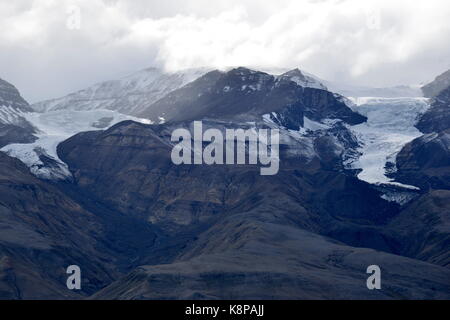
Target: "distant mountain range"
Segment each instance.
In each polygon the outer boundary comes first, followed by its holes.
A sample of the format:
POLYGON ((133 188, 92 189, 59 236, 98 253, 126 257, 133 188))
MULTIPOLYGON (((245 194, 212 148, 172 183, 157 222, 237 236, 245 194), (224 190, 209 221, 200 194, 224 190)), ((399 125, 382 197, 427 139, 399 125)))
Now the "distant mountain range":
POLYGON ((210 70, 205 68, 183 70, 180 72, 168 73, 156 68, 148 68, 130 75, 118 80, 113 80, 99 83, 90 87, 68 95, 64 97, 36 103, 31 106, 35 111, 40 112, 64 110, 81 111, 103 109, 112 110, 129 115, 136 115, 143 111, 144 108, 163 97, 170 92, 183 86, 199 77, 210 70))
MULTIPOLYGON (((155 68, 149 68, 132 74, 120 79, 102 82, 60 98, 43 101, 31 105, 32 109, 38 112, 65 110, 70 110, 74 111, 104 109, 117 111, 123 114, 137 116, 145 112, 151 105, 171 92, 184 86, 213 70, 206 68, 187 69, 177 72, 168 72, 155 68)), ((272 72, 277 79, 288 79, 303 87, 327 90, 349 97, 421 97, 422 93, 419 87, 403 86, 380 88, 372 88, 360 86, 355 86, 323 80, 309 73, 296 69, 289 70, 279 69, 272 72)), ((269 70, 267 73, 272 74, 269 70)))
MULTIPOLYGON (((202 69, 168 74, 155 69, 148 69, 125 78, 101 83, 62 98, 46 101, 29 106, 11 84, 0 82, 0 111, 4 115, 2 125, 32 130, 28 141, 20 140, 22 136, 8 135, 0 156, 0 299, 226 299, 450 299, 450 190, 449 87, 431 99, 416 96, 407 87, 396 90, 372 89, 385 97, 343 95, 343 89, 297 69, 275 74, 239 67, 226 71, 202 69), (276 129, 280 130, 280 170, 276 176, 261 176, 258 165, 174 165, 170 157, 174 142, 170 140, 173 129, 182 128, 192 131, 193 120, 201 120, 207 128, 276 129), (83 275, 82 290, 74 292, 65 288, 65 268, 72 264, 80 265, 83 275), (366 268, 374 263, 382 269, 382 290, 368 290, 366 286, 366 268)), ((363 90, 351 88, 353 93, 370 93, 363 90)))

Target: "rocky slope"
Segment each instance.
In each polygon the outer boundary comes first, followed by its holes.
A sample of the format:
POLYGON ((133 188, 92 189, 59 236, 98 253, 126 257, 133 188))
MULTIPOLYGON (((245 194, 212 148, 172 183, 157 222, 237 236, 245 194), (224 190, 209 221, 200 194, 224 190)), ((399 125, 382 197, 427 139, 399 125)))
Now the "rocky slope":
POLYGON ((430 109, 424 114, 420 118, 416 126, 420 131, 425 133, 438 132, 450 128, 450 86, 443 90, 435 97, 432 100, 430 109))
POLYGON ((450 87, 450 70, 447 70, 447 71, 438 76, 430 83, 426 85, 421 88, 425 97, 432 98, 436 97, 437 96, 445 89, 449 87, 450 87))
MULTIPOLYGON (((95 295, 96 298, 120 298, 127 299, 156 298, 378 298, 445 298, 448 292, 447 269, 436 265, 359 247, 372 248, 398 254, 406 250, 404 238, 398 239, 396 229, 386 232, 385 226, 399 215, 398 207, 380 199, 378 192, 369 185, 341 172, 326 170, 324 159, 315 158, 306 164, 291 154, 284 154, 278 176, 260 176, 257 166, 177 166, 170 163, 169 125, 154 126, 128 122, 119 124, 104 132, 81 133, 61 144, 58 149, 61 158, 68 163, 80 188, 84 189, 111 207, 126 215, 136 216, 165 230, 175 238, 182 232, 190 234, 190 239, 174 258, 163 265, 153 264, 141 267, 95 295), (388 271, 385 291, 376 293, 368 291, 365 287, 365 268, 371 263, 378 263, 388 271)), ((444 245, 432 258, 446 253, 444 245)), ((433 239, 424 239, 422 246, 433 239)))
POLYGON ((431 190, 417 198, 406 206, 404 208, 399 215, 394 218, 385 229, 385 234, 391 234, 392 243, 396 243, 396 248, 397 252, 405 256, 414 258, 426 261, 449 268, 450 266, 450 251, 448 250, 450 243, 450 190, 431 190))
POLYGON ((22 97, 17 89, 13 85, 9 83, 4 80, 0 79, 0 105, 11 108, 15 110, 24 112, 31 111, 29 105, 22 97))
MULTIPOLYGON (((450 263, 449 253, 448 249, 450 241, 448 233, 450 212, 448 206, 450 202, 450 120, 449 116, 450 104, 450 86, 435 96, 431 101, 431 106, 420 118, 416 127, 426 134, 421 136, 406 144, 396 157, 396 168, 391 176, 403 183, 413 184, 420 187, 422 195, 408 205, 402 213, 392 222, 400 230, 397 234, 400 239, 404 239, 402 247, 406 255, 414 255, 448 267, 450 263), (406 237, 412 237, 405 230, 413 232, 412 241, 406 241, 406 237), (426 244, 422 243, 426 239, 426 244)), ((443 87, 436 84, 445 83, 445 79, 442 75, 437 78, 434 84, 426 87, 430 90, 443 87)))
POLYGON ((449 285, 447 279, 450 274, 449 270, 438 266, 362 248, 353 248, 291 226, 263 222, 247 221, 241 217, 232 219, 210 231, 208 246, 189 257, 183 257, 171 264, 147 266, 141 267, 94 295, 93 299, 406 299, 417 298, 444 299, 448 298, 449 285), (382 284, 382 290, 368 290, 365 286, 365 269, 372 264, 380 265, 385 275, 382 284), (226 238, 227 245, 222 244, 226 238))
POLYGON ((81 293, 85 295, 94 292, 111 281, 114 277, 114 273, 111 268, 111 263, 105 263, 106 255, 100 248, 104 247, 98 241, 104 231, 95 215, 85 210, 77 203, 56 188, 41 181, 29 173, 28 169, 19 161, 0 153, 0 289, 0 299, 52 299, 75 298, 80 295, 70 291, 65 287, 66 277, 65 270, 69 265, 76 264, 81 266, 89 281, 83 282, 83 289, 81 293))
POLYGON ((302 87, 288 77, 275 77, 269 74, 240 67, 227 72, 215 71, 210 72, 180 89, 174 91, 146 108, 139 116, 150 119, 155 122, 162 118, 166 121, 185 121, 204 118, 229 119, 244 119, 248 120, 257 119, 267 113, 280 111, 285 108, 294 107, 302 111, 304 115, 313 120, 318 120, 327 118, 334 119, 339 119, 351 124, 362 123, 366 118, 351 111, 346 104, 339 100, 330 92, 320 89, 302 87))
POLYGON ((393 174, 399 179, 403 181, 413 181, 427 190, 430 189, 450 189, 450 170, 450 100, 450 86, 449 86, 432 99, 431 106, 420 118, 416 126, 420 131, 426 134, 414 140, 405 146, 397 156, 397 173, 393 174))
POLYGON ((161 230, 129 215, 125 215, 104 205, 96 198, 71 183, 50 184, 37 178, 29 172, 28 168, 16 159, 0 154, 0 299, 81 299, 96 292, 124 274, 145 263, 164 263, 175 255, 189 237, 181 234, 176 238, 170 238, 161 230), (81 291, 69 291, 66 286, 66 267, 74 264, 80 266, 82 274, 81 291))
POLYGON ((21 96, 18 90, 11 84, 0 78, 0 147, 14 142, 19 143, 27 143, 32 142, 37 138, 32 134, 36 134, 36 130, 23 116, 24 113, 31 112, 32 110, 26 101, 21 96))
POLYGON ((450 129, 436 133, 432 133, 421 136, 405 146, 397 156, 397 172, 394 174, 397 180, 420 186, 423 190, 436 189, 450 189, 450 129))
POLYGON ((297 68, 292 70, 291 70, 281 74, 281 75, 277 76, 282 79, 287 79, 293 81, 297 84, 303 87, 313 88, 318 89, 324 90, 328 90, 326 86, 319 80, 315 77, 304 72, 303 72, 297 68))

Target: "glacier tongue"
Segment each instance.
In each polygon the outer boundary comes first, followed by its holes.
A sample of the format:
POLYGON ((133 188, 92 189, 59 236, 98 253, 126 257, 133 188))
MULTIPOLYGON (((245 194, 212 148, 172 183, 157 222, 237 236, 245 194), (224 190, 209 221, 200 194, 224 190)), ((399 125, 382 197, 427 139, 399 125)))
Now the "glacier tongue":
POLYGON ((22 116, 36 127, 40 131, 36 136, 39 138, 34 143, 22 144, 10 144, 5 146, 0 150, 11 156, 19 159, 29 167, 32 173, 41 178, 53 180, 63 180, 71 178, 71 174, 66 164, 59 159, 56 150, 58 144, 75 134, 80 132, 105 129, 119 122, 126 120, 132 120, 149 124, 149 120, 129 116, 110 110, 88 110, 84 111, 60 110, 43 113, 23 113, 22 116))
POLYGON ((358 138, 362 145, 358 151, 363 155, 348 165, 353 169, 363 169, 358 175, 358 179, 374 184, 388 184, 411 189, 418 189, 417 187, 405 185, 394 181, 386 176, 386 167, 387 162, 395 161, 395 156, 405 144, 422 135, 420 131, 414 127, 419 115, 425 112, 429 107, 428 99, 424 98, 390 98, 368 97, 362 97, 358 98, 350 98, 354 103, 353 110, 367 117, 368 121, 364 123, 350 127, 351 129, 358 138))

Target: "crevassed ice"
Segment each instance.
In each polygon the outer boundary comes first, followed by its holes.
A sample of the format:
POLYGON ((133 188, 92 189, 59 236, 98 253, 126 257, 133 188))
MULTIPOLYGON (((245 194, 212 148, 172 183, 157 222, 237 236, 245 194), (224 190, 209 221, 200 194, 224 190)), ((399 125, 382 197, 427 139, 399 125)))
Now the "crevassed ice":
POLYGON ((415 189, 418 187, 405 185, 396 182, 386 176, 385 164, 389 160, 395 160, 395 156, 402 148, 406 144, 423 134, 414 126, 417 121, 419 116, 425 112, 429 107, 429 100, 425 98, 387 98, 362 97, 350 99, 355 103, 351 108, 368 118, 367 122, 350 127, 362 144, 359 150, 362 154, 358 159, 350 164, 350 168, 363 170, 358 174, 358 178, 369 183, 380 184, 390 184, 415 189))

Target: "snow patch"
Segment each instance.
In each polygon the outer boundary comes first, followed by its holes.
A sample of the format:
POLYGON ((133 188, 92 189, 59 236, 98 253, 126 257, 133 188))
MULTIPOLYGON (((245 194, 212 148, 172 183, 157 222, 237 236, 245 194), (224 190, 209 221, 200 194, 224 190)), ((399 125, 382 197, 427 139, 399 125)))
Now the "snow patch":
POLYGON ((322 130, 327 130, 331 128, 333 126, 326 124, 322 123, 311 120, 305 116, 303 117, 304 121, 304 128, 311 131, 322 130))

